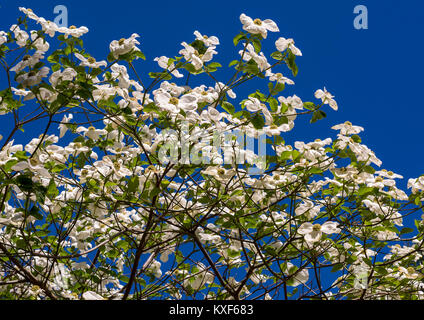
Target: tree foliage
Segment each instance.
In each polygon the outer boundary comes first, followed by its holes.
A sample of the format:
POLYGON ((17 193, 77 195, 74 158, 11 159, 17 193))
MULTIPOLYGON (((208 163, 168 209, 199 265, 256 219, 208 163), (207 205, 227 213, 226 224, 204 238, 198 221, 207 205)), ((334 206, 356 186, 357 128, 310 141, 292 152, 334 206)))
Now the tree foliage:
POLYGON ((297 96, 282 96, 285 86, 295 84, 286 74, 298 75, 296 58, 302 55, 292 39, 279 37, 269 58, 262 51, 262 44, 271 32, 279 32, 276 22, 241 16, 242 30, 233 40, 237 52, 233 61, 228 62, 228 77, 222 82, 217 79, 223 66, 214 60, 220 40, 214 36, 205 36, 196 31, 192 43, 182 42, 182 48, 175 57, 157 56, 158 69, 150 72, 143 69, 143 55, 137 34, 110 42, 110 51, 105 60, 98 61, 85 51, 81 37, 89 30, 85 27, 60 27, 34 14, 31 9, 19 8, 25 15, 6 32, 0 31, 0 63, 4 70, 0 95, 1 119, 13 123, 11 132, 3 135, 0 153, 0 295, 3 299, 393 299, 423 299, 422 280, 423 221, 421 215, 424 186, 424 176, 408 180, 409 196, 395 185, 399 175, 381 168, 382 163, 361 140, 362 127, 347 122, 334 126, 336 136, 310 142, 296 141, 292 146, 284 140, 284 133, 293 130, 296 117, 309 117, 311 124, 326 117, 325 108, 339 109, 334 97, 325 88, 315 91, 316 101, 305 102, 297 96), (15 139, 16 134, 32 125, 42 133, 22 145, 15 139), (247 147, 248 142, 260 138, 265 146, 261 153, 247 147), (253 92, 240 99, 235 93, 244 86, 253 92))

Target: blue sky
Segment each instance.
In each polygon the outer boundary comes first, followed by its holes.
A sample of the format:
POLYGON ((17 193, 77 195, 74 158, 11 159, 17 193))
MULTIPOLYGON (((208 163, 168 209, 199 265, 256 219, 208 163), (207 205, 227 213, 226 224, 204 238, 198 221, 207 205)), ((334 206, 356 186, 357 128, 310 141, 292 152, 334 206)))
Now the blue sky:
MULTIPOLYGON (((221 42, 217 59, 224 67, 238 54, 232 44, 232 38, 242 29, 238 18, 242 12, 254 17, 274 19, 280 29, 280 34, 270 34, 267 42, 271 47, 278 36, 293 37, 304 56, 296 60, 300 70, 295 86, 282 93, 286 95, 296 94, 306 101, 313 100, 314 91, 325 86, 335 96, 339 104, 339 112, 327 109, 328 117, 311 126, 306 119, 296 124, 295 139, 306 140, 336 135, 329 128, 333 125, 347 120, 364 127, 363 142, 374 151, 383 162, 384 167, 399 173, 407 178, 418 176, 424 172, 422 162, 424 151, 422 139, 422 122, 424 111, 421 92, 424 63, 422 57, 423 44, 421 35, 424 25, 424 3, 412 0, 402 1, 321 0, 273 1, 128 1, 73 0, 69 1, 21 1, 10 0, 0 2, 0 29, 7 29, 18 17, 18 6, 30 7, 39 15, 51 20, 55 19, 54 6, 65 5, 68 9, 69 25, 86 25, 91 31, 83 37, 87 50, 99 60, 106 57, 110 41, 130 36, 133 32, 140 33, 141 48, 151 62, 140 63, 138 70, 159 71, 151 59, 161 55, 173 56, 177 54, 182 41, 192 42, 195 29, 205 34, 218 36, 221 42), (354 15, 353 10, 356 5, 367 5, 370 24, 368 30, 356 30, 353 26, 354 15)), ((406 186, 406 180, 400 185, 406 186)))

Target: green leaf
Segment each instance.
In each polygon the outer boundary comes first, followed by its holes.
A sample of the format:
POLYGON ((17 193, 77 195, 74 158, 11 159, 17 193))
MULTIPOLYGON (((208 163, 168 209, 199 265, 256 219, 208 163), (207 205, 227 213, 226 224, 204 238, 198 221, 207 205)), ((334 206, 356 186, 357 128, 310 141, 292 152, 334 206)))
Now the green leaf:
POLYGON ((412 233, 414 230, 414 229, 406 227, 404 228, 402 228, 400 232, 401 235, 408 234, 408 233, 412 233))
POLYGON ((289 50, 289 55, 287 63, 289 68, 292 72, 293 76, 297 76, 298 72, 298 68, 295 62, 296 56, 290 51, 289 50))
POLYGON ((226 101, 225 100, 222 104, 222 108, 228 112, 229 114, 233 115, 235 112, 235 107, 230 103, 226 101))
POLYGON ((276 51, 272 53, 271 56, 274 59, 279 61, 283 60, 284 57, 282 53, 278 51, 276 51))
POLYGON ((311 123, 315 123, 317 121, 326 117, 326 113, 321 110, 317 110, 313 112, 312 118, 310 122, 311 123))
POLYGON ((234 37, 233 40, 234 46, 237 46, 240 41, 247 38, 246 37, 246 36, 243 32, 239 34, 234 37))
POLYGON ((138 190, 139 186, 139 178, 138 176, 134 176, 129 180, 128 185, 128 191, 132 193, 138 190))
POLYGON ((308 110, 312 110, 311 111, 316 109, 316 105, 312 102, 304 102, 303 107, 308 110))
POLYGON ((255 128, 255 129, 259 130, 263 128, 265 124, 265 122, 263 118, 260 114, 256 114, 251 120, 252 123, 255 128))

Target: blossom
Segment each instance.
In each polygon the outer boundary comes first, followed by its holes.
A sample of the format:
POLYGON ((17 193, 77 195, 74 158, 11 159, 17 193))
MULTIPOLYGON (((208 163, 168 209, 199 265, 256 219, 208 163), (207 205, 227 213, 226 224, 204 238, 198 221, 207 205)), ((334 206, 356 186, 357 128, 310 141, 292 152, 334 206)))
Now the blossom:
POLYGON ((44 58, 44 56, 42 52, 36 52, 31 56, 32 55, 27 55, 23 56, 22 60, 19 62, 12 68, 10 70, 15 72, 19 72, 26 68, 27 67, 31 68, 35 66, 38 62, 44 58))
POLYGON ((84 300, 105 300, 102 296, 97 293, 93 291, 85 291, 82 296, 84 300))
POLYGON ((309 278, 309 272, 306 268, 302 268, 299 272, 299 268, 295 267, 293 263, 289 262, 288 262, 283 266, 282 271, 288 275, 286 276, 290 278, 290 285, 295 287, 301 284, 306 284, 309 278))
POLYGON ((407 187, 412 189, 412 193, 414 193, 414 194, 420 191, 424 191, 424 176, 420 176, 419 178, 415 178, 415 179, 412 178, 408 180, 407 187))
POLYGON ((284 76, 280 73, 272 73, 269 78, 270 81, 275 81, 279 83, 293 85, 294 83, 294 81, 284 76))
POLYGON ((173 75, 178 78, 179 78, 183 77, 183 73, 182 75, 175 67, 175 65, 172 61, 169 65, 169 58, 165 56, 160 56, 162 57, 158 57, 154 58, 154 61, 158 62, 158 65, 162 68, 167 70, 173 75))
POLYGON ((352 125, 352 123, 348 121, 344 122, 346 123, 336 125, 331 128, 335 130, 340 130, 340 134, 344 135, 348 135, 357 134, 364 130, 364 128, 359 126, 356 126, 352 125))
POLYGON ((107 134, 107 131, 103 129, 96 129, 95 127, 91 126, 87 128, 81 126, 76 129, 76 132, 80 133, 80 132, 84 133, 84 135, 93 140, 98 140, 101 135, 103 135, 107 134))
POLYGON ((47 67, 42 67, 40 70, 36 71, 31 71, 18 76, 16 79, 17 82, 21 83, 23 87, 30 87, 40 83, 42 80, 42 78, 46 77, 49 72, 49 68, 47 67))
POLYGON ((17 44, 21 47, 25 46, 29 37, 28 33, 24 30, 21 30, 19 26, 15 24, 10 27, 10 31, 13 32, 17 44))
POLYGON ((280 31, 279 30, 279 29, 275 22, 269 19, 264 20, 262 21, 261 19, 257 18, 253 20, 253 19, 247 16, 244 13, 240 15, 240 20, 243 25, 243 30, 247 31, 253 34, 261 34, 261 35, 264 39, 267 38, 267 31, 276 32, 280 31))
POLYGON ((213 56, 213 55, 217 54, 217 51, 213 50, 217 47, 213 46, 207 48, 206 52, 202 53, 200 53, 193 47, 185 42, 180 43, 184 48, 179 51, 179 54, 181 54, 184 56, 185 60, 192 63, 196 70, 201 69, 203 66, 204 62, 208 62, 212 60, 213 56))
POLYGON ((190 111, 194 111, 197 107, 197 97, 193 94, 186 94, 179 98, 173 97, 167 92, 161 92, 155 95, 155 101, 157 102, 159 107, 171 113, 178 113, 181 109, 186 112, 190 111))
POLYGON ((268 70, 266 75, 269 76, 271 71, 270 69, 270 65, 267 60, 267 59, 263 53, 264 52, 256 53, 256 52, 252 44, 249 43, 246 47, 246 50, 240 50, 239 53, 243 58, 244 61, 248 61, 252 59, 256 62, 260 71, 268 70))
POLYGON ((324 90, 322 90, 320 89, 315 92, 315 96, 317 99, 321 99, 324 104, 329 104, 331 108, 337 111, 338 107, 337 103, 333 98, 335 97, 332 95, 324 88, 324 90))
POLYGON ((59 137, 62 138, 65 134, 68 129, 66 125, 69 121, 73 119, 73 115, 72 114, 68 114, 68 116, 65 115, 62 120, 58 127, 60 130, 60 132, 59 137))
POLYGON ((98 68, 101 66, 107 67, 107 62, 103 60, 98 62, 92 57, 89 57, 87 58, 82 55, 78 53, 75 53, 75 56, 81 61, 80 66, 94 68, 98 68))
POLYGON ((196 40, 202 41, 207 47, 215 46, 219 45, 219 39, 215 36, 211 36, 209 37, 205 35, 202 35, 198 30, 194 31, 194 35, 196 36, 196 40))
POLYGON ((7 42, 7 33, 3 31, 0 31, 0 45, 2 45, 7 42))
POLYGON ((211 176, 220 181, 226 181, 232 178, 235 174, 235 170, 232 169, 228 170, 224 168, 215 166, 210 166, 205 169, 201 172, 204 174, 211 176))
POLYGON ((129 39, 121 38, 118 42, 117 40, 113 40, 110 44, 110 51, 115 59, 118 59, 118 57, 127 53, 131 51, 132 50, 140 50, 135 46, 141 43, 136 39, 140 36, 136 33, 133 33, 129 39))
POLYGON ((313 224, 309 222, 304 223, 299 227, 297 232, 302 235, 304 235, 305 240, 312 243, 320 241, 321 238, 323 233, 327 234, 331 234, 340 233, 341 229, 337 228, 338 224, 337 222, 328 221, 321 225, 317 223, 318 224, 313 224))
POLYGON ((71 25, 69 28, 65 27, 59 27, 55 30, 58 31, 56 32, 63 33, 65 37, 65 39, 69 37, 70 36, 77 38, 81 37, 83 35, 89 31, 87 27, 84 26, 78 27, 71 25))
POLYGON ((287 38, 280 37, 277 41, 276 39, 275 45, 278 51, 282 52, 286 50, 286 49, 290 49, 293 54, 297 56, 302 56, 302 52, 294 45, 294 40, 290 38, 291 39, 285 39, 287 38))
POLYGON ((63 70, 64 71, 58 70, 54 72, 53 72, 49 79, 49 80, 53 87, 56 87, 60 82, 65 81, 72 81, 77 76, 77 72, 72 68, 68 67, 63 70))

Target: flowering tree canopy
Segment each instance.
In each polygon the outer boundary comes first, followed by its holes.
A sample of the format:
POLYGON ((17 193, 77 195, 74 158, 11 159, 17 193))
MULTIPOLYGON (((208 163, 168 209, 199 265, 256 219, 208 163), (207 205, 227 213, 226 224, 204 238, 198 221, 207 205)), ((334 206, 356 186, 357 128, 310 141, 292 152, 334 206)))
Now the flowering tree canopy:
POLYGON ((312 123, 324 118, 326 110, 339 110, 334 96, 324 88, 315 91, 315 101, 304 102, 297 96, 283 96, 285 86, 293 86, 298 70, 295 59, 303 54, 293 40, 278 36, 270 56, 262 52, 262 43, 280 30, 275 22, 241 15, 242 31, 234 37, 235 55, 228 65, 230 77, 217 79, 218 70, 225 69, 215 60, 220 43, 217 37, 194 32, 194 38, 184 43, 175 57, 156 56, 157 69, 151 72, 144 71, 138 34, 110 42, 108 57, 98 60, 85 51, 81 37, 89 30, 85 27, 61 27, 38 16, 30 9, 20 8, 24 15, 6 31, 0 31, 0 63, 3 69, 0 96, 0 118, 13 124, 11 132, 3 132, 0 153, 0 296, 4 299, 423 299, 423 221, 420 213, 424 196, 424 176, 408 180, 409 195, 396 186, 396 180, 404 177, 381 168, 382 163, 361 140, 362 127, 346 122, 333 126, 336 136, 310 142, 296 141, 292 146, 284 140, 284 133, 294 130, 296 117, 309 117, 312 123), (40 128, 40 135, 29 141, 17 141, 16 133, 32 125, 40 128), (250 94, 240 98, 241 90, 250 90, 250 94))

